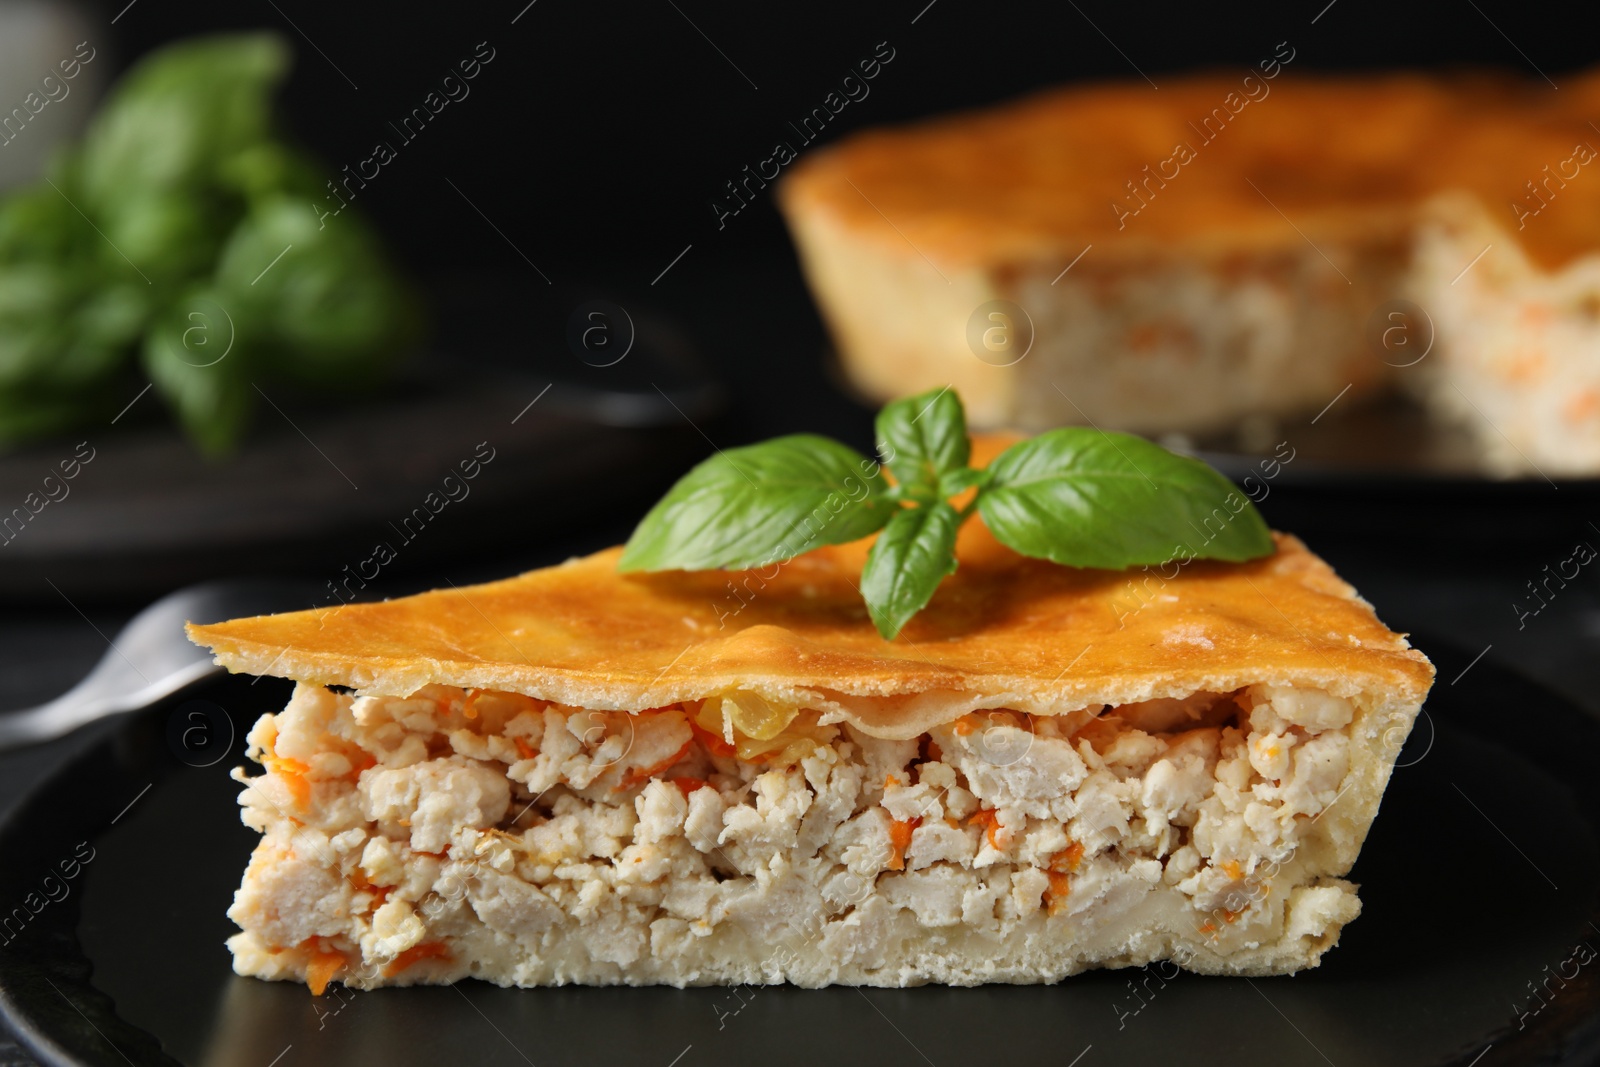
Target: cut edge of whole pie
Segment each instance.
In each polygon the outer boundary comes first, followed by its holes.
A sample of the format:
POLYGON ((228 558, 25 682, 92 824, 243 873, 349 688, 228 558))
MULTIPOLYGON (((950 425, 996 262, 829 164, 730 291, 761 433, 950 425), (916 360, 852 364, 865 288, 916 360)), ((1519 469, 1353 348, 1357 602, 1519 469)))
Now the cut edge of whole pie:
POLYGON ((1376 813, 1397 753, 1432 682, 1433 667, 1296 538, 1277 534, 1277 554, 1245 565, 1194 561, 1124 573, 1078 570, 1013 555, 974 523, 961 533, 960 568, 895 643, 877 637, 854 586, 867 543, 825 548, 760 571, 618 575, 616 549, 485 585, 189 628, 231 670, 297 679, 289 706, 251 729, 248 753, 266 772, 238 772, 244 822, 262 834, 228 915, 242 928, 229 942, 239 974, 364 988, 480 978, 504 985, 758 983, 904 985, 1050 982, 1086 969, 1169 961, 1198 973, 1268 975, 1314 967, 1361 908, 1348 874, 1376 813))

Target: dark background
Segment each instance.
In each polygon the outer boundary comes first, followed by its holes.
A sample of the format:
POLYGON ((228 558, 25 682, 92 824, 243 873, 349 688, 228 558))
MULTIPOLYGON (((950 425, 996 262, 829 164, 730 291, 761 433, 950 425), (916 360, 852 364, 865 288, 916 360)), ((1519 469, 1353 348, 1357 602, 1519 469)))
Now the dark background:
MULTIPOLYGON (((534 300, 542 280, 445 182, 446 175, 556 284, 600 279, 609 284, 647 283, 688 243, 696 247, 669 276, 683 289, 714 263, 787 255, 788 244, 769 196, 719 229, 708 203, 741 168, 768 156, 774 139, 796 140, 785 125, 808 111, 883 40, 896 50, 866 99, 843 108, 818 144, 857 129, 1000 101, 1043 86, 1081 79, 1128 79, 1217 67, 1249 67, 1285 39, 1297 50, 1294 72, 1473 64, 1555 74, 1593 62, 1594 39, 1573 24, 1580 9, 1479 0, 1434 4, 1338 0, 1311 25, 1328 0, 1284 4, 982 3, 959 0, 751 5, 703 0, 649 0, 639 3, 504 0, 451 4, 406 0, 382 5, 275 0, 234 0, 228 4, 139 0, 113 26, 114 64, 177 37, 226 29, 274 28, 288 35, 300 58, 283 101, 290 128, 336 170, 369 155, 375 139, 396 140, 386 125, 408 111, 483 40, 497 51, 463 102, 452 104, 362 193, 362 202, 412 268, 425 275, 471 269, 503 270, 523 277, 534 300)), ((127 0, 107 0, 99 8, 114 16, 127 0)))

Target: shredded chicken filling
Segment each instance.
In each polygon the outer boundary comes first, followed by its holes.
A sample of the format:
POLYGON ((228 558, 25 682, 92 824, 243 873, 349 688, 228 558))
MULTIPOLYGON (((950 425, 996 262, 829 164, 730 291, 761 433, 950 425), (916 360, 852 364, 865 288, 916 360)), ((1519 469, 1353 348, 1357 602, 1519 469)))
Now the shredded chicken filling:
POLYGON ((723 924, 741 925, 765 939, 823 937, 850 918, 849 951, 870 967, 875 931, 901 910, 929 930, 959 924, 998 936, 1030 915, 1081 923, 1121 913, 1150 891, 1174 890, 1192 903, 1194 937, 1218 942, 1267 937, 1285 921, 1271 878, 1294 853, 1299 826, 1335 802, 1348 768, 1352 704, 1324 693, 1264 686, 1037 718, 1004 709, 974 713, 911 740, 883 740, 742 694, 630 714, 562 706, 515 694, 431 686, 407 698, 358 697, 301 684, 283 713, 264 716, 251 732, 249 754, 267 773, 243 781, 244 822, 265 834, 229 915, 246 931, 231 943, 246 974, 287 968, 317 988, 336 977, 362 984, 464 974, 451 939, 475 924, 523 940, 567 925, 608 931, 587 941, 589 955, 625 968, 644 958, 672 959, 723 924))

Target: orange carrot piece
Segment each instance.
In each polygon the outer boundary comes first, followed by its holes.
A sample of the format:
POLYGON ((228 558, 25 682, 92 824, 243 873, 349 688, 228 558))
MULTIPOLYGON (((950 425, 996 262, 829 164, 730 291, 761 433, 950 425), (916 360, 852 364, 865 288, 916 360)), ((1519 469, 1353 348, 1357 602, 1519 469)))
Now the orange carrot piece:
POLYGON ((989 844, 997 850, 1001 848, 996 837, 996 833, 1000 825, 996 810, 981 808, 967 820, 969 824, 975 824, 986 827, 986 834, 989 844))
POLYGON ((733 758, 737 756, 737 751, 734 745, 727 742, 723 737, 708 730, 692 718, 689 721, 695 739, 699 741, 703 748, 712 755, 728 758, 733 758))
POLYGON ((677 776, 669 779, 671 783, 677 786, 686 796, 701 788, 707 787, 708 783, 702 779, 690 776, 677 776))
POLYGON ((418 962, 428 959, 441 959, 448 962, 451 958, 447 946, 442 942, 422 942, 403 952, 387 965, 384 970, 385 977, 393 977, 403 972, 418 962))
POLYGON ((1048 903, 1048 913, 1053 916, 1064 903, 1069 891, 1071 880, 1068 874, 1053 870, 1047 870, 1047 875, 1049 882, 1049 887, 1047 891, 1048 903))
POLYGON ((347 962, 342 952, 329 946, 325 938, 313 937, 302 943, 299 947, 309 953, 305 971, 305 979, 310 992, 315 996, 321 996, 336 974, 346 966, 347 962))
POLYGON ((289 791, 296 807, 303 810, 308 807, 311 799, 312 785, 306 776, 310 769, 305 763, 291 758, 269 755, 264 758, 265 766, 282 780, 289 791))
POLYGON ((625 789, 634 787, 660 774, 680 762, 688 755, 693 743, 692 736, 677 752, 656 764, 646 768, 638 768, 625 775, 619 788, 625 789))
POLYGON ((1047 865, 1050 871, 1065 873, 1074 873, 1078 869, 1085 850, 1083 845, 1078 842, 1072 842, 1068 847, 1052 855, 1047 865))
POLYGON ((914 830, 921 824, 923 818, 917 817, 909 820, 892 820, 889 831, 891 847, 891 853, 887 868, 898 871, 904 869, 904 854, 911 841, 914 830))

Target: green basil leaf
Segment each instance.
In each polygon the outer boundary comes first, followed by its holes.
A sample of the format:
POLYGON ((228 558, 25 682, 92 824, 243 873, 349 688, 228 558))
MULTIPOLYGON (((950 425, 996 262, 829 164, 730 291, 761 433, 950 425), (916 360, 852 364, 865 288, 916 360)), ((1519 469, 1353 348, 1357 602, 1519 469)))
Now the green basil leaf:
POLYGON ((188 307, 219 307, 207 297, 194 295, 160 315, 146 336, 141 351, 141 363, 158 392, 173 410, 189 437, 207 456, 220 457, 234 450, 248 427, 257 396, 250 377, 250 358, 242 345, 236 345, 223 323, 211 321, 201 314, 188 312, 188 307))
POLYGON ((630 538, 618 566, 624 571, 743 569, 789 558, 822 545, 849 542, 877 531, 891 519, 894 509, 885 498, 887 487, 876 464, 846 446, 822 436, 800 434, 716 453, 687 473, 643 519, 630 538))
POLYGON ((1052 431, 1009 447, 988 466, 994 478, 978 497, 978 512, 996 539, 1019 553, 1071 566, 1116 569, 1163 562, 1184 556, 1240 561, 1271 554, 1275 547, 1267 526, 1250 501, 1219 473, 1198 460, 1177 455, 1141 438, 1076 426, 1052 431))
POLYGON ((949 498, 975 486, 985 486, 992 481, 993 476, 989 468, 977 469, 966 467, 947 472, 939 477, 938 493, 941 498, 949 498))
POLYGON ((934 504, 897 511, 871 547, 861 575, 861 591, 874 624, 885 639, 894 640, 906 623, 930 601, 942 579, 956 570, 955 543, 962 517, 947 503, 939 501, 934 504))
POLYGON ((220 297, 254 344, 271 349, 273 376, 315 389, 368 384, 381 379, 396 357, 412 348, 419 324, 415 300, 384 259, 381 249, 358 217, 352 215, 322 224, 303 200, 287 195, 263 195, 228 237, 215 270, 220 297), (263 264, 283 260, 264 273, 263 264))
POLYGON ((80 152, 82 203, 87 214, 109 219, 138 210, 141 198, 156 190, 187 191, 200 200, 209 192, 218 170, 232 156, 276 135, 271 109, 274 92, 287 77, 295 53, 288 41, 276 33, 236 33, 186 39, 149 54, 132 67, 113 87, 86 130, 80 152))
POLYGON ((967 467, 970 456, 970 445, 962 403, 952 388, 947 387, 892 402, 879 412, 875 425, 878 452, 910 497, 934 500, 941 474, 967 467))

